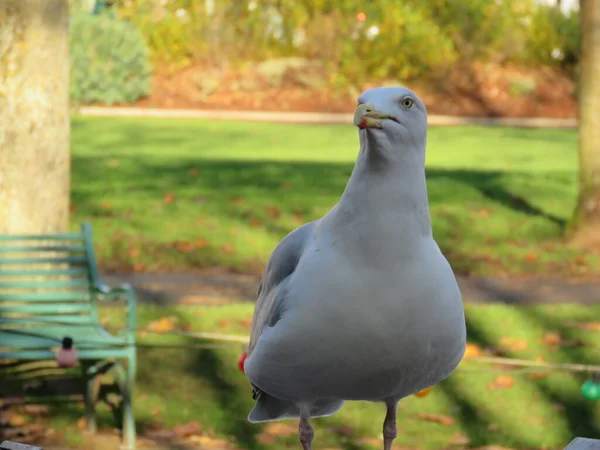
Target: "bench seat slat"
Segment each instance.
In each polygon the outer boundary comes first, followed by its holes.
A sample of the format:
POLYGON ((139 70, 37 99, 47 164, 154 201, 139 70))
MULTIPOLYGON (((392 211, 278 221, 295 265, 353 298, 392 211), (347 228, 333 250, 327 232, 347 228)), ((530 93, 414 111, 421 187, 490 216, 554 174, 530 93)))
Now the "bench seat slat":
POLYGON ((49 315, 39 315, 14 318, 5 318, 0 316, 0 329, 14 328, 16 324, 20 326, 31 325, 50 325, 55 324, 67 327, 81 325, 92 325, 97 326, 97 323, 94 317, 90 314, 65 315, 61 314, 49 315))
POLYGON ((123 346, 129 342, 125 336, 113 336, 97 326, 89 326, 87 327, 70 327, 61 329, 56 327, 52 328, 44 329, 4 330, 0 330, 0 351, 19 349, 40 349, 38 350, 60 347, 63 337, 68 336, 72 338, 76 349, 123 346))
POLYGON ((93 309, 89 302, 87 303, 59 304, 24 304, 11 306, 7 306, 0 303, 0 315, 7 313, 19 313, 40 314, 49 313, 68 314, 89 312, 93 309))
MULTIPOLYGON (((83 360, 108 360, 122 358, 127 358, 131 357, 131 350, 126 347, 120 347, 114 346, 116 347, 77 350, 78 359, 83 360)), ((0 350, 0 359, 36 360, 55 360, 56 354, 51 350, 0 350)))
POLYGON ((54 292, 50 293, 46 292, 40 293, 6 293, 0 294, 0 306, 4 302, 15 302, 19 301, 36 302, 61 302, 84 301, 89 301, 91 296, 89 292, 81 291, 79 292, 54 292))
POLYGON ((0 281, 0 290, 31 288, 74 288, 89 287, 89 281, 82 279, 73 279, 75 280, 61 281, 48 281, 44 280, 38 281, 12 281, 6 282, 0 281))
POLYGON ((58 234, 30 235, 0 235, 0 241, 26 241, 37 240, 41 241, 56 240, 64 241, 62 240, 77 240, 81 241, 85 239, 82 233, 60 233, 58 234))
POLYGON ((83 256, 76 257, 67 257, 45 258, 0 258, 0 265, 9 264, 15 265, 18 264, 43 264, 50 263, 57 264, 64 263, 75 264, 73 263, 83 264, 87 262, 87 259, 83 256))
POLYGON ((0 253, 12 253, 35 252, 67 252, 80 253, 85 251, 84 246, 15 246, 13 247, 9 246, 0 247, 0 253))
POLYGON ((42 276, 46 277, 59 276, 87 276, 88 272, 88 269, 84 267, 74 267, 76 268, 60 269, 34 269, 30 270, 24 269, 4 269, 0 270, 0 277, 25 277, 42 276))

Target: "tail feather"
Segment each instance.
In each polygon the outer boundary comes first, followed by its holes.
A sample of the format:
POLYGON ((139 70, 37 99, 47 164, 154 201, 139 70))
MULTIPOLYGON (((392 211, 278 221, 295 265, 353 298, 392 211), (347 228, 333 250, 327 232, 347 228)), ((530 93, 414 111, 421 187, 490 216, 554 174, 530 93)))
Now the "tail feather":
MULTIPOLYGON (((248 418, 249 422, 254 423, 274 421, 284 419, 299 418, 300 412, 297 406, 292 402, 275 398, 263 392, 258 398, 255 405, 249 414, 248 418)), ((310 417, 320 417, 332 415, 342 407, 344 402, 343 400, 329 399, 322 399, 315 402, 310 413, 310 417)))

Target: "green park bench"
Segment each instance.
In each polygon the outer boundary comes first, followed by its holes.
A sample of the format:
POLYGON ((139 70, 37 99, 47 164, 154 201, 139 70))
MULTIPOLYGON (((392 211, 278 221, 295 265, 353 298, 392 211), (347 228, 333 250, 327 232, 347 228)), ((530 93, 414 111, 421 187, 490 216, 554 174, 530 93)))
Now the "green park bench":
POLYGON ((16 398, 26 402, 44 397, 56 400, 74 395, 84 395, 89 432, 96 432, 95 406, 99 400, 107 401, 122 428, 123 444, 129 448, 135 447, 135 427, 132 403, 132 392, 136 370, 135 330, 136 326, 136 302, 134 289, 129 284, 113 289, 101 284, 94 253, 91 224, 83 223, 80 233, 41 235, 0 235, 0 399, 16 398), (127 304, 126 322, 124 330, 111 334, 101 326, 98 313, 98 302, 112 302, 123 301, 127 304), (56 350, 69 347, 68 340, 72 340, 79 364, 71 368, 58 367, 56 350), (103 384, 102 379, 111 379, 113 383, 103 384))

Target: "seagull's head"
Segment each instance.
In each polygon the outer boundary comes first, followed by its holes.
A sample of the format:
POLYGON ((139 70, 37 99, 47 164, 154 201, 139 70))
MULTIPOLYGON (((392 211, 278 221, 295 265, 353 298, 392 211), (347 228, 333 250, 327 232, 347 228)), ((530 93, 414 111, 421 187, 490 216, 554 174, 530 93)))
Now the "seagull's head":
POLYGON ((427 130, 427 113, 425 105, 413 91, 403 87, 380 87, 365 91, 358 97, 358 104, 354 116, 354 123, 361 131, 361 142, 364 137, 371 137, 378 141, 384 140, 396 147, 416 146, 424 149, 427 130))

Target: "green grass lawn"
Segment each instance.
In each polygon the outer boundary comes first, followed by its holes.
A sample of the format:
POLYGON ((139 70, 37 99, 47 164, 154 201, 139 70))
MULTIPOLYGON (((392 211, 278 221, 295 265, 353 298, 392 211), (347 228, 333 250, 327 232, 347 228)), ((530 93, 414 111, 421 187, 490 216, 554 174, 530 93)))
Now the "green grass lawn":
MULTIPOLYGON (((429 396, 422 398, 411 397, 401 401, 398 414, 399 434, 397 442, 400 447, 428 449, 472 447, 495 445, 513 448, 563 448, 575 436, 597 437, 600 432, 600 411, 597 404, 583 399, 579 393, 580 386, 588 378, 583 374, 555 372, 544 378, 532 378, 529 373, 505 372, 499 367, 464 361, 451 377, 434 388, 429 396), (444 424, 422 418, 424 413, 450 421, 444 424)), ((196 420, 208 435, 231 442, 235 449, 299 448, 295 432, 296 422, 288 421, 283 431, 245 422, 253 403, 250 386, 236 364, 241 351, 238 345, 225 348, 189 349, 139 348, 139 371, 134 400, 139 431, 142 436, 152 429, 168 429, 196 420)), ((468 334, 470 343, 485 351, 506 356, 531 359, 542 358, 547 361, 597 364, 600 357, 599 333, 581 325, 600 315, 600 306, 587 307, 574 305, 525 307, 505 305, 467 305, 468 334), (561 337, 560 345, 555 345, 557 340, 545 338, 545 333, 558 333, 561 337)), ((361 402, 348 403, 335 416, 313 420, 316 431, 315 448, 342 448, 350 450, 378 449, 384 412, 383 405, 361 402)), ((139 310, 140 327, 145 328, 156 319, 173 316, 179 319, 175 329, 239 334, 248 334, 252 304, 221 307, 193 307, 163 308, 143 306, 139 310)), ((51 409, 47 425, 63 432, 72 444, 85 442, 75 424, 85 414, 82 405, 72 404, 51 409)), ((144 344, 196 345, 202 341, 188 338, 139 333, 139 343, 144 344)), ((106 407, 99 406, 101 428, 109 430, 115 425, 106 407)), ((104 311, 105 323, 113 326, 119 324, 116 310, 104 311)))
MULTIPOLYGON (((225 266, 244 271, 259 271, 277 242, 290 230, 327 212, 338 199, 351 172, 358 148, 356 127, 349 126, 291 125, 218 121, 96 118, 73 118, 73 163, 72 196, 74 229, 85 219, 94 222, 99 257, 105 270, 171 270, 225 266)), ((576 131, 472 127, 430 128, 427 163, 430 203, 435 237, 459 274, 532 273, 575 274, 597 268, 594 259, 561 243, 560 234, 574 207, 576 195, 576 131)))

